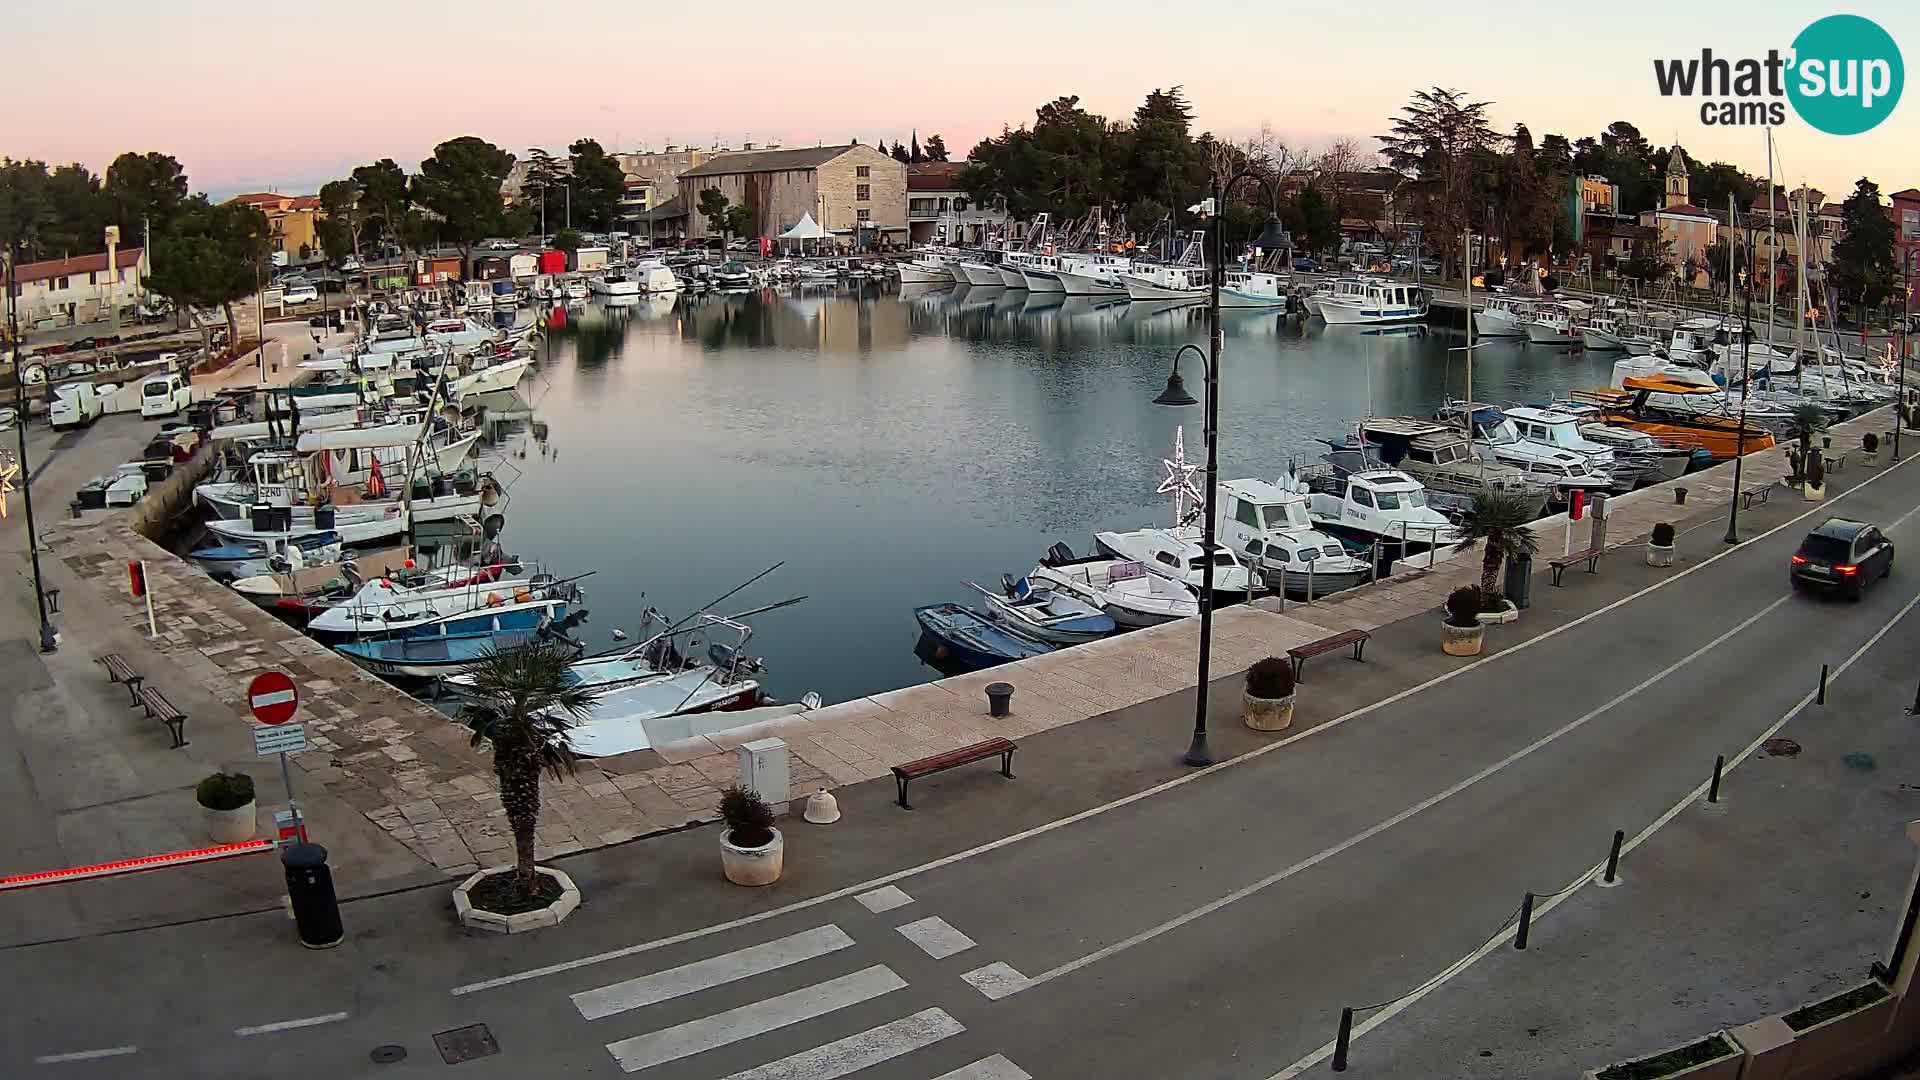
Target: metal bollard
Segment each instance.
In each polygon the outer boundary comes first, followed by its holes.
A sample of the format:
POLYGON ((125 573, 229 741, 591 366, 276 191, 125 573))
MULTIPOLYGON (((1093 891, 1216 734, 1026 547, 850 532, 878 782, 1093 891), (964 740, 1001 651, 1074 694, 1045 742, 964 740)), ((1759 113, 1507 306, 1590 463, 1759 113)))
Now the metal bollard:
POLYGON ((1920 685, 1917 685, 1915 699, 1913 706, 1908 711, 1909 715, 1920 715, 1920 685))
POLYGON ((996 682, 986 685, 985 690, 989 704, 989 715, 994 718, 1004 718, 1010 716, 1010 702, 1015 688, 1010 684, 1003 682, 996 682))
POLYGON ((1821 664, 1820 677, 1816 700, 1817 706, 1826 704, 1827 688, 1829 677, 1829 664, 1821 664))
POLYGON ((1532 918, 1535 896, 1532 892, 1525 892, 1523 899, 1514 944, 1515 950, 1525 950, 1528 943, 1531 917, 1532 918))
POLYGON ((1717 803, 1720 789, 1724 765, 1724 755, 1716 755, 1716 758, 1707 800, 1710 804, 1717 803))
POLYGON ((302 944, 311 949, 331 948, 343 941, 344 933, 334 888, 326 862, 327 854, 325 847, 309 843, 293 843, 282 849, 282 858, 290 902, 302 944))
POLYGON ((1603 879, 1603 884, 1611 885, 1616 883, 1616 875, 1624 837, 1624 830, 1615 830, 1610 851, 1603 879))
POLYGON ((1353 1008, 1343 1006, 1331 1067, 1333 1072, 1343 1072, 1347 1070, 1348 1057, 1353 1017, 1353 1008))

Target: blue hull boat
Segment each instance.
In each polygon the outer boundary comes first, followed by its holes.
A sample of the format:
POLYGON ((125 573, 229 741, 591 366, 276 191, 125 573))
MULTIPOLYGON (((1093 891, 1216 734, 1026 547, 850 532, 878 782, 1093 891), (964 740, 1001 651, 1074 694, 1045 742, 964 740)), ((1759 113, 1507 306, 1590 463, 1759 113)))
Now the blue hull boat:
POLYGON ((956 604, 947 603, 915 609, 915 616, 932 648, 928 661, 941 669, 976 670, 1051 652, 1051 645, 1025 637, 991 621, 974 611, 956 604))
POLYGON ((341 555, 341 538, 336 531, 322 531, 295 536, 291 541, 281 541, 273 544, 260 540, 239 540, 197 549, 189 553, 188 558, 216 579, 229 580, 275 573, 274 559, 284 559, 288 543, 299 550, 303 566, 320 565, 338 560, 341 555))
POLYGON ((407 630, 402 636, 337 645, 334 650, 375 674, 391 677, 430 679, 462 673, 492 653, 524 647, 543 640, 563 645, 576 653, 584 650, 584 644, 565 636, 563 630, 585 617, 585 611, 572 611, 566 601, 554 600, 495 615, 485 610, 407 630))

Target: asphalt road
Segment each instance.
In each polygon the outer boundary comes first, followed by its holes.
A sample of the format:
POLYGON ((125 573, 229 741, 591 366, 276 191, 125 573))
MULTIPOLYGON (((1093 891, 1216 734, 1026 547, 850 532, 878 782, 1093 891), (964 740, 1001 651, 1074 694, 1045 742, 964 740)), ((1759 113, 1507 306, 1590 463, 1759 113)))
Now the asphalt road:
MULTIPOLYGON (((461 1066, 462 1076, 622 1076, 706 1080, 1070 1077, 1273 1077, 1329 1041, 1340 1006, 1385 1002, 1419 986, 1480 945, 1514 910, 1522 891, 1556 892, 1601 860, 1615 828, 1636 835, 1695 789, 1718 753, 1736 754, 1812 692, 1821 662, 1838 665, 1920 600, 1920 469, 1898 468, 1792 524, 1560 629, 1461 668, 1436 683, 1188 781, 902 879, 882 898, 838 898, 676 940, 619 942, 616 955, 583 956, 536 943, 476 955, 452 929, 420 935, 413 927, 445 925, 442 891, 411 893, 359 910, 353 943, 335 953, 287 956, 284 922, 268 917, 78 941, 14 954, 0 1044, 25 1075, 381 1076, 445 1069, 420 1035, 483 1019, 502 1050, 461 1066), (1858 605, 1790 595, 1784 566, 1801 533, 1827 511, 1882 522, 1907 554, 1890 579, 1858 605), (368 1051, 390 1041, 411 1047, 406 1061, 376 1066, 368 1051), (80 969, 131 973, 113 985, 61 976, 80 969)), ((1708 906, 1728 900, 1704 882, 1693 902, 1708 906)))

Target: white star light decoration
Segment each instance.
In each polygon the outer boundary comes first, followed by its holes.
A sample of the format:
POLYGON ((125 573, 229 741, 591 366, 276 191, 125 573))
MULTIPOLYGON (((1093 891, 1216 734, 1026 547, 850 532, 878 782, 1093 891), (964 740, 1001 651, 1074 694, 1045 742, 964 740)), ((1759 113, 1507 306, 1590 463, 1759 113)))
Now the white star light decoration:
POLYGON ((1200 467, 1197 463, 1187 462, 1184 450, 1184 427, 1177 427, 1173 457, 1162 462, 1166 475, 1155 492, 1161 494, 1172 493, 1174 506, 1173 525, 1178 528, 1186 524, 1188 497, 1197 508, 1204 504, 1204 498, 1193 477, 1200 467))

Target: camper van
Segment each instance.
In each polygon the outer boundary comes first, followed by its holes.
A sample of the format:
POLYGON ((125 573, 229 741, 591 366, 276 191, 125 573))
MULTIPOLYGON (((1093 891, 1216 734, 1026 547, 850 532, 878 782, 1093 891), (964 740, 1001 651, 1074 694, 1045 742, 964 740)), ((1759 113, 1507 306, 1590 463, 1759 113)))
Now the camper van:
POLYGON ((57 430, 90 425, 104 413, 104 400, 91 382, 75 382, 61 385, 55 388, 49 412, 50 426, 57 430))
POLYGON ((176 371, 147 377, 141 383, 141 414, 143 418, 179 415, 191 402, 191 390, 176 371))

